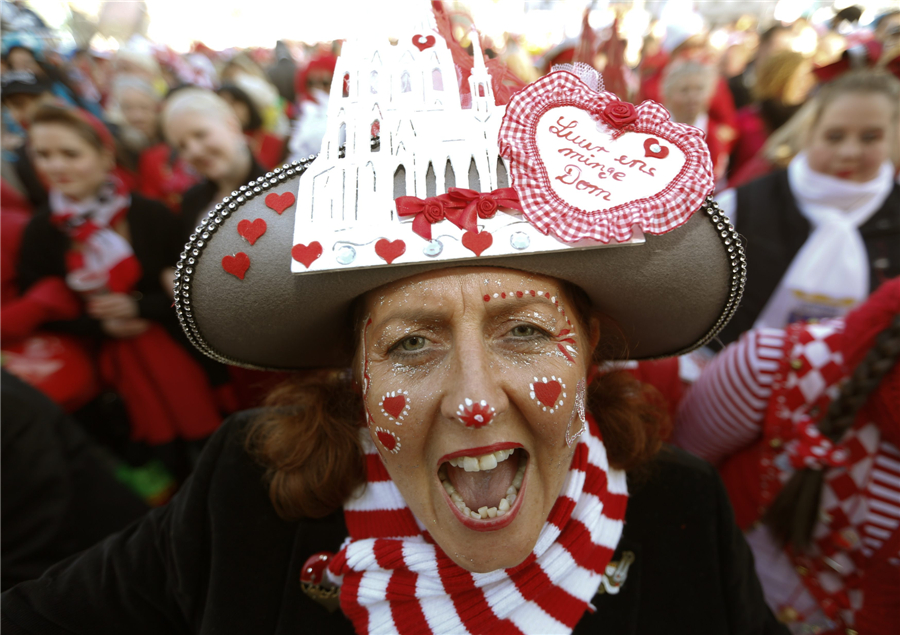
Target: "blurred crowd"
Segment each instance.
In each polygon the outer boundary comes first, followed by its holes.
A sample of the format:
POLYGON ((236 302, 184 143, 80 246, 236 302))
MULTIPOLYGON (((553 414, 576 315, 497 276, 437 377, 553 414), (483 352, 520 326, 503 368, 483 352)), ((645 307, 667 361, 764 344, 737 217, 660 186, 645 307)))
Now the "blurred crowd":
MULTIPOLYGON (((113 52, 82 49, 60 52, 39 17, 20 3, 3 3, 21 12, 14 21, 5 20, 2 38, 2 253, 0 338, 4 379, 4 478, 10 442, 44 455, 47 438, 15 437, 11 420, 60 417, 80 440, 59 450, 75 464, 98 463, 111 478, 80 485, 136 499, 136 505, 117 504, 120 515, 96 531, 101 534, 153 505, 163 504, 190 472, 203 443, 230 412, 258 406, 282 374, 230 367, 208 359, 187 342, 172 310, 174 268, 200 220, 225 196, 287 162, 319 152, 329 100, 341 97, 342 85, 333 76, 341 42, 278 42, 270 49, 213 51, 199 42, 186 54, 136 35, 113 52)), ((781 327, 793 319, 842 316, 885 280, 900 274, 900 233, 895 212, 872 210, 854 227, 873 225, 863 236, 863 278, 841 277, 843 286, 798 304, 772 305, 781 288, 794 261, 803 254, 806 273, 821 267, 831 248, 803 249, 809 233, 781 226, 784 214, 752 226, 753 210, 812 202, 821 191, 816 174, 868 186, 881 207, 897 199, 900 10, 887 11, 866 27, 858 26, 861 9, 849 6, 823 25, 802 18, 792 23, 760 24, 748 17, 726 25, 707 25, 696 15, 676 23, 648 25, 635 64, 620 20, 595 31, 586 16, 581 35, 534 54, 511 33, 500 41, 482 40, 499 101, 558 65, 582 61, 603 73, 606 89, 635 104, 648 98, 664 104, 675 121, 704 129, 724 210, 742 234, 762 237, 748 248, 751 269, 744 309, 721 338, 725 345, 755 326, 781 327), (770 257, 758 246, 770 238, 777 254, 770 257), (753 257, 768 261, 754 279, 753 257)), ((658 387, 674 414, 686 384, 697 377, 703 358, 632 364, 632 371, 658 387)), ((463 49, 471 47, 471 19, 451 13, 442 27, 463 49)), ((16 571, 4 567, 3 587, 15 582, 16 571)), ((59 465, 23 461, 34 469, 59 470, 59 465)), ((856 189, 846 203, 850 212, 862 203, 856 189)))

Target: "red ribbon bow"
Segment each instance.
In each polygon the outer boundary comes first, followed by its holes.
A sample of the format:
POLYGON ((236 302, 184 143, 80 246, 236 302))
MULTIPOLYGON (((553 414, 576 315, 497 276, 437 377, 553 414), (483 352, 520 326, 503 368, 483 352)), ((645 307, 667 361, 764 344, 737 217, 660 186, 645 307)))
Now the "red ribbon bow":
POLYGON ((398 214, 402 217, 415 216, 412 226, 414 232, 427 240, 432 240, 431 225, 441 221, 447 216, 442 195, 425 199, 421 199, 411 196, 403 196, 395 199, 398 214))
POLYGON ((477 218, 493 218, 498 208, 512 209, 522 211, 522 207, 515 189, 510 187, 498 189, 488 193, 481 193, 473 190, 460 188, 450 188, 448 193, 425 199, 409 196, 398 197, 395 201, 399 216, 404 217, 415 216, 412 226, 414 232, 427 240, 432 240, 431 225, 446 219, 461 229, 468 231, 477 231, 477 218))
POLYGON ((487 219, 494 217, 498 208, 505 208, 523 211, 515 188, 501 188, 488 193, 481 193, 473 190, 453 187, 446 193, 448 207, 461 210, 459 222, 454 221, 457 226, 468 231, 477 231, 477 218, 487 219))

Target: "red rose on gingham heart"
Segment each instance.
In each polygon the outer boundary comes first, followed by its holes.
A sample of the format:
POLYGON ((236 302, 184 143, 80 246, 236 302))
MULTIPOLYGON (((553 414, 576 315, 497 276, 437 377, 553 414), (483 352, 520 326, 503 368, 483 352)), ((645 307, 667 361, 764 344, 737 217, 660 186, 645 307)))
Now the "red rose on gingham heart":
POLYGON ((545 76, 514 95, 507 106, 498 137, 501 154, 509 160, 510 173, 526 217, 538 230, 570 243, 584 239, 625 242, 631 239, 635 224, 645 233, 664 234, 684 224, 713 190, 714 178, 703 131, 670 121, 670 114, 660 105, 648 100, 636 107, 620 101, 614 94, 594 91, 571 72, 557 71, 545 76), (648 155, 642 145, 650 137, 661 147, 652 155, 648 155), (568 122, 572 129, 564 134, 568 122))
POLYGON ((635 108, 631 103, 625 102, 612 102, 607 105, 600 116, 610 125, 616 128, 620 128, 635 122, 639 118, 635 108))

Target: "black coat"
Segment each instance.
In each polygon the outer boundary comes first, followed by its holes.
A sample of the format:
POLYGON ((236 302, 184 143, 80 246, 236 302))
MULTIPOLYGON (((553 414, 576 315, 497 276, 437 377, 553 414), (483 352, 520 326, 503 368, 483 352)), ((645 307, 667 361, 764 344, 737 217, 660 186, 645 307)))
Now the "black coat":
POLYGON ((2 472, 0 506, 2 522, 2 569, 0 584, 4 590, 17 583, 37 577, 56 562, 91 546, 99 540, 125 527, 148 511, 147 504, 115 478, 107 459, 77 423, 43 393, 3 370, 0 374, 2 417, 2 472))
MULTIPOLYGON (((254 464, 242 447, 243 430, 251 415, 246 413, 229 419, 208 444, 192 478, 168 506, 153 511, 145 519, 82 554, 57 565, 38 580, 20 585, 2 595, 2 627, 4 635, 25 633, 56 634, 234 633, 241 634, 352 633, 351 623, 339 612, 329 613, 301 591, 299 570, 310 555, 322 551, 336 552, 347 534, 341 511, 321 520, 286 522, 276 515, 264 484, 262 468, 254 464)), ((610 635, 683 633, 693 635, 787 633, 765 605, 748 546, 735 524, 726 493, 713 467, 679 450, 665 449, 633 490, 628 506, 624 534, 614 558, 618 559, 625 550, 637 555, 618 594, 595 597, 596 613, 585 615, 574 632, 610 635)))
MULTIPOLYGON (((790 187, 786 170, 780 170, 736 189, 737 216, 736 229, 743 239, 747 262, 747 280, 741 304, 734 316, 717 338, 725 345, 735 341, 744 332, 751 329, 795 257, 810 235, 811 225, 800 212, 790 187)), ((900 186, 896 185, 880 209, 859 228, 869 257, 870 273, 870 293, 886 280, 900 275, 900 186)))

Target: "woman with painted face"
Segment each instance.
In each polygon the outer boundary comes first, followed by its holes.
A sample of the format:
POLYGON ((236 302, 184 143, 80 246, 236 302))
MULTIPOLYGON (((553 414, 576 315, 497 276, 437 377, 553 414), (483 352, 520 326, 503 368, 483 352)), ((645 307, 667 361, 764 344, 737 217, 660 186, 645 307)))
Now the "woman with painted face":
POLYGON ((874 71, 851 72, 822 87, 815 100, 803 149, 786 168, 735 189, 726 191, 719 197, 720 203, 747 242, 749 276, 743 304, 719 338, 727 344, 752 327, 782 328, 795 320, 843 316, 885 280, 900 274, 900 187, 895 183, 900 95, 900 82, 887 73, 874 71))
POLYGON ((435 108, 420 122, 416 100, 432 82, 434 65, 456 75, 449 50, 434 37, 416 34, 372 52, 367 43, 347 44, 342 69, 372 79, 370 63, 409 55, 410 104, 384 113, 381 130, 397 131, 396 145, 370 138, 373 106, 390 92, 390 74, 380 65, 385 83, 363 93, 345 115, 330 121, 320 157, 271 172, 217 205, 191 238, 177 272, 176 311, 193 343, 217 360, 256 368, 333 369, 298 375, 270 397, 269 408, 232 419, 206 448, 202 466, 173 504, 131 529, 3 596, 3 627, 13 633, 60 628, 88 632, 354 633, 785 633, 763 601, 748 551, 712 468, 677 450, 660 447, 661 414, 623 374, 596 372, 600 361, 664 356, 698 347, 714 336, 739 301, 743 269, 739 239, 708 195, 714 182, 701 132, 671 122, 659 104, 630 105, 567 70, 550 74, 513 96, 502 113, 478 48, 470 79, 472 109, 435 108), (605 144, 635 158, 608 172, 579 161, 583 186, 569 177, 577 166, 555 159, 577 142, 581 149, 605 144), (625 206, 617 210, 585 201, 602 190, 625 206), (561 169, 558 191, 538 177, 561 169), (532 138, 537 113, 556 107, 532 138), (573 202, 596 206, 594 215, 581 213, 573 202), (414 155, 389 153, 402 142, 414 155), (338 151, 342 128, 348 143, 338 151))
POLYGON ((241 123, 231 106, 214 92, 198 88, 185 88, 177 91, 167 99, 162 115, 163 132, 169 143, 203 180, 185 192, 182 200, 183 238, 187 238, 214 204, 242 185, 265 174, 265 170, 255 160, 243 133, 241 123))
MULTIPOLYGON (((49 204, 38 210, 23 233, 17 279, 22 290, 56 280, 79 298, 82 309, 76 318, 46 325, 93 340, 99 348, 98 364, 103 380, 122 396, 129 414, 132 440, 158 447, 203 440, 215 430, 221 421, 201 369, 177 340, 181 338, 171 308, 171 278, 180 245, 177 220, 164 206, 128 191, 114 173, 113 140, 108 130, 88 113, 46 104, 36 112, 30 131, 30 149, 36 168, 49 185, 49 204)), ((187 455, 175 448, 164 453, 181 472, 187 471, 187 455)))

